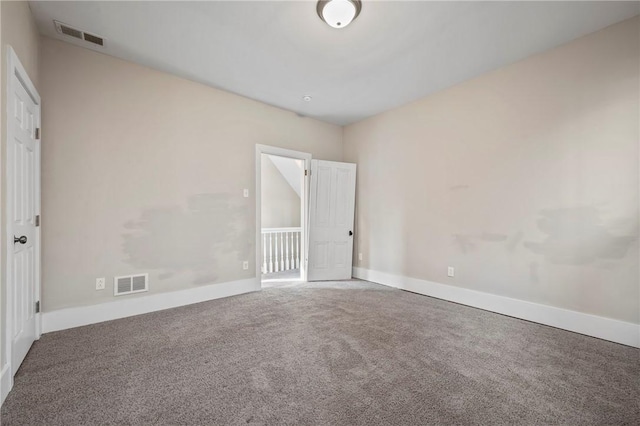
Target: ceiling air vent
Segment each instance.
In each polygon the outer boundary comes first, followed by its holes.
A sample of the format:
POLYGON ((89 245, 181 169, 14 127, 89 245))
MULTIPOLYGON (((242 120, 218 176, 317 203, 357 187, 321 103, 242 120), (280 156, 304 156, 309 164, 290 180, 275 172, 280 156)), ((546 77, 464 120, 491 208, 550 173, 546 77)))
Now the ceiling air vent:
POLYGON ((84 40, 88 42, 93 43, 100 46, 103 46, 104 42, 103 38, 91 34, 85 33, 84 34, 84 40))
POLYGON ((88 33, 83 31, 69 26, 63 23, 54 20, 55 27, 58 33, 91 43, 100 46, 104 46, 104 38, 93 34, 88 33))
POLYGON ((142 292, 148 291, 148 274, 141 274, 137 275, 114 277, 114 296, 117 296, 142 292))

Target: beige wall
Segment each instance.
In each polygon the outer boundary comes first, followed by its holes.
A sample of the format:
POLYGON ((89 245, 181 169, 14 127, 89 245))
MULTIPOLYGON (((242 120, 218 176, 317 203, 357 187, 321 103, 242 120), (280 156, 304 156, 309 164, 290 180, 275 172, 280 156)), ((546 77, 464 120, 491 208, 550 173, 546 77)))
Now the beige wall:
MULTIPOLYGON (((199 84, 50 39, 39 39, 26 2, 2 2, 0 9, 2 56, 2 108, 6 102, 6 46, 12 44, 43 98, 43 310, 47 310, 112 301, 112 276, 149 271, 153 293, 253 277, 255 269, 254 146, 258 143, 309 152, 318 159, 343 160, 358 163, 357 228, 356 251, 365 254, 360 266, 639 323, 638 212, 639 22, 637 18, 480 77, 411 104, 342 129, 199 84), (108 290, 94 291, 95 277, 107 277, 108 290), (456 266, 456 278, 446 278, 446 266, 456 266), (250 271, 242 271, 242 260, 250 261, 250 271), (242 198, 242 188, 250 188, 250 198, 242 198)), ((5 224, 2 218, 0 251, 5 248, 5 224)), ((0 296, 4 302, 6 282, 2 275, 0 296)), ((7 146, 2 130, 2 157, 7 146)))
POLYGON ((4 366, 6 362, 4 326, 1 324, 4 322, 6 294, 6 277, 4 273, 6 260, 4 252, 6 244, 6 222, 3 215, 5 208, 4 179, 4 160, 6 152, 6 117, 4 113, 6 102, 6 89, 7 85, 6 74, 8 45, 13 48, 36 88, 40 89, 38 68, 39 56, 39 35, 29 9, 28 3, 20 1, 1 1, 0 6, 0 12, 1 76, 0 90, 1 94, 0 106, 1 126, 0 169, 0 176, 2 180, 0 187, 1 200, 0 217, 0 234, 2 235, 0 247, 0 295, 0 328, 1 332, 0 341, 1 348, 0 353, 0 365, 4 366))
POLYGON ((342 129, 229 93, 64 43, 45 38, 42 42, 43 152, 43 310, 48 311, 68 307, 113 301, 112 280, 116 275, 149 272, 151 292, 162 292, 255 277, 255 143, 309 152, 316 158, 342 160, 342 129), (107 277, 107 291, 95 291, 95 277, 107 277), (250 188, 250 198, 243 198, 243 188, 250 188), (244 259, 250 262, 249 270, 241 270, 244 259))
MULTIPOLYGON (((261 169, 261 223, 263 228, 301 227, 301 199, 277 168, 271 160, 268 155, 262 154, 261 169)), ((294 162, 298 160, 291 159, 287 161, 294 162)))
POLYGON ((639 20, 635 18, 397 109, 344 128, 345 160, 358 164, 356 257, 362 251, 364 259, 358 266, 637 323, 639 319, 638 228, 639 167, 639 20), (447 278, 447 265, 456 267, 456 278, 447 278))

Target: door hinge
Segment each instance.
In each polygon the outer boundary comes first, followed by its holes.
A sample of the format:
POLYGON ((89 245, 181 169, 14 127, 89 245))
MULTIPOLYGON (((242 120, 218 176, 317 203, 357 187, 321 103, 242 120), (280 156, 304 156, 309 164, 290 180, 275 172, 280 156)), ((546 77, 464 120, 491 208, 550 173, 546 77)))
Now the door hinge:
POLYGON ((40 132, 41 134, 40 128, 36 128, 35 131, 35 139, 38 140, 40 139, 40 132))
POLYGON ((40 226, 40 215, 36 215, 35 220, 35 226, 38 227, 40 226))
POLYGON ((35 304, 35 313, 39 313, 40 311, 40 301, 37 301, 35 304))
POLYGON ((309 170, 305 170, 305 176, 309 176, 311 175, 311 171, 309 170))

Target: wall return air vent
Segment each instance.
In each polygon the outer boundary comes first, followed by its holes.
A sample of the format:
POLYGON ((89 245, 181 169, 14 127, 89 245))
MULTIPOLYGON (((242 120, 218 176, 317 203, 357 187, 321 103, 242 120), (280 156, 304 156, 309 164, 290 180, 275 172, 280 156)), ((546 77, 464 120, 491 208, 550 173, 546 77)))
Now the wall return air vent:
POLYGON ((144 292, 148 291, 148 274, 141 274, 137 275, 133 275, 116 277, 114 279, 114 296, 118 296, 137 293, 144 292))
POLYGON ((69 36, 98 46, 104 46, 104 38, 72 27, 63 23, 54 20, 55 27, 57 32, 63 35, 69 36))

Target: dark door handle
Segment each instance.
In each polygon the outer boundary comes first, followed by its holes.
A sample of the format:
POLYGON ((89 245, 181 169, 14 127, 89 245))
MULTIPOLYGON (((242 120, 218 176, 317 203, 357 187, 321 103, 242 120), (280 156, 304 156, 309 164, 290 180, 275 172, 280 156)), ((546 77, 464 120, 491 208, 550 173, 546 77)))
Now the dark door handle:
POLYGON ((352 237, 353 233, 350 229, 349 234, 350 237, 351 235, 352 237))
POLYGON ((27 242, 27 238, 26 236, 16 237, 14 235, 14 245, 15 243, 26 244, 27 242))

